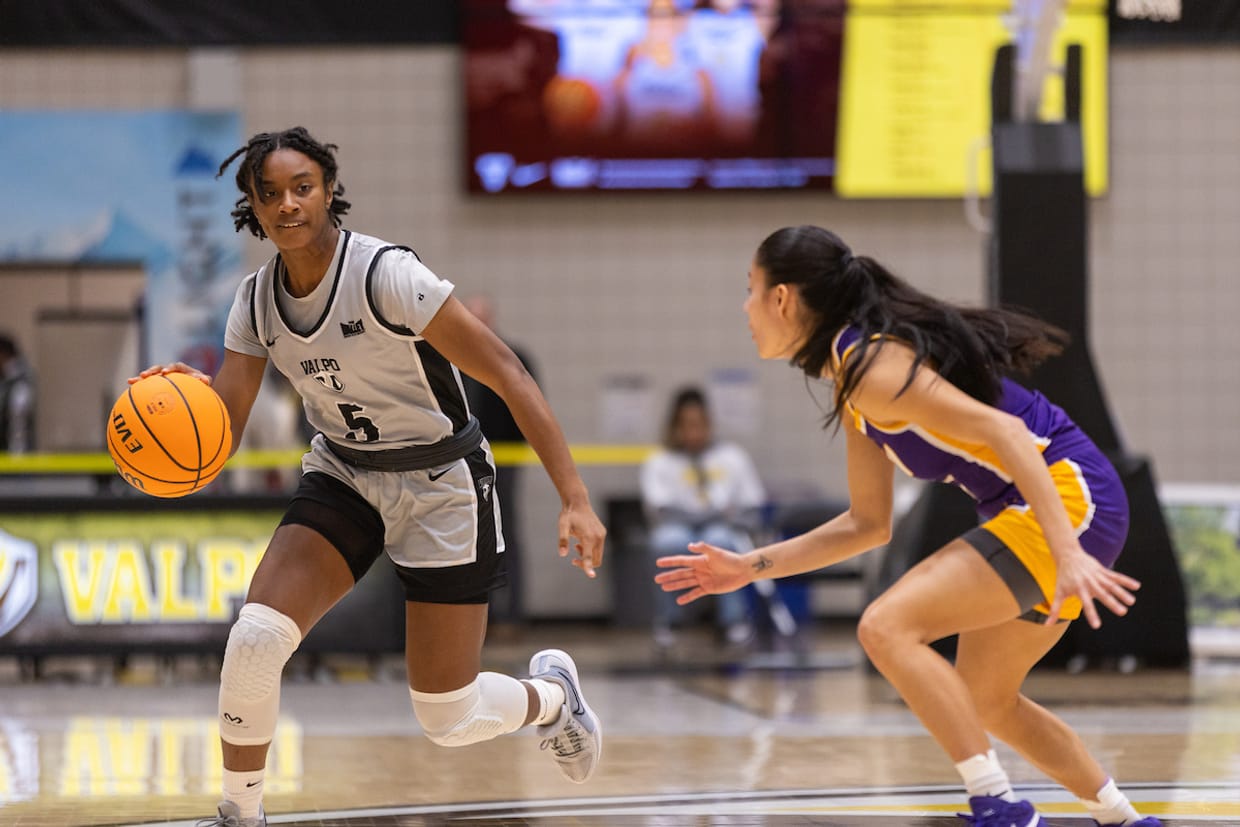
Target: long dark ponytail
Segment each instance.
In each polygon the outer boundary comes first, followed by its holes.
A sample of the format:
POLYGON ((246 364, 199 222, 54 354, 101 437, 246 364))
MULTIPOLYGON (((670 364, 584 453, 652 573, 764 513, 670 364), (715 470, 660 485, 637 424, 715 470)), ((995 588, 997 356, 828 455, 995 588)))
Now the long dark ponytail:
POLYGON ((836 378, 834 405, 827 418, 827 426, 838 422, 846 401, 888 338, 903 341, 915 352, 915 359, 901 392, 910 385, 919 366, 928 361, 940 375, 972 397, 992 405, 999 400, 1003 376, 1025 375, 1046 359, 1061 352, 1068 342, 1067 333, 1024 312, 1007 308, 969 308, 942 301, 917 290, 870 257, 854 255, 848 246, 831 231, 812 226, 781 228, 766 238, 759 247, 754 262, 766 272, 768 287, 783 284, 795 285, 810 315, 810 331, 790 362, 814 379, 822 377, 831 364, 833 338, 844 328, 853 324, 863 333, 856 350, 836 378))

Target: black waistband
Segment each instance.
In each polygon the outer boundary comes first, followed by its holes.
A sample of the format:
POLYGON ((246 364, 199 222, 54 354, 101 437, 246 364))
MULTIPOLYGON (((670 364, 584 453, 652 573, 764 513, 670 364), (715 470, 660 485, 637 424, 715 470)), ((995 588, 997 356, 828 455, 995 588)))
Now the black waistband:
POLYGON ((341 445, 325 438, 324 444, 337 458, 351 466, 365 470, 384 471, 412 471, 438 467, 466 456, 478 448, 483 443, 483 435, 477 419, 472 417, 466 426, 453 435, 433 444, 375 451, 365 451, 341 445))

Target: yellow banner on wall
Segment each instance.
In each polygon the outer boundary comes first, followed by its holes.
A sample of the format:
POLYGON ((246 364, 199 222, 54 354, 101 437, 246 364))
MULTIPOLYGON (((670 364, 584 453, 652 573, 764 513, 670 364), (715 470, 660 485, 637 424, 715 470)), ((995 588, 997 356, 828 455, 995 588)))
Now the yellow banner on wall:
MULTIPOLYGON (((991 192, 990 131, 990 86, 996 49, 1013 39, 1006 20, 1012 3, 983 0, 851 0, 845 26, 835 188, 843 197, 960 197, 973 190, 984 196, 991 192)), ((1073 0, 1065 15, 1052 47, 1052 65, 1063 65, 1068 44, 1082 45, 1082 125, 1087 193, 1097 196, 1107 191, 1107 21, 1105 0, 1073 0)), ((1063 81, 1053 73, 1046 81, 1041 116, 1046 121, 1062 120, 1064 111, 1063 81)))
POLYGON ((44 513, 0 512, 0 652, 19 648, 109 651, 152 645, 184 648, 188 651, 221 648, 236 612, 245 599, 249 582, 282 515, 280 510, 148 510, 137 500, 125 511, 92 511, 83 504, 66 504, 64 510, 44 513))

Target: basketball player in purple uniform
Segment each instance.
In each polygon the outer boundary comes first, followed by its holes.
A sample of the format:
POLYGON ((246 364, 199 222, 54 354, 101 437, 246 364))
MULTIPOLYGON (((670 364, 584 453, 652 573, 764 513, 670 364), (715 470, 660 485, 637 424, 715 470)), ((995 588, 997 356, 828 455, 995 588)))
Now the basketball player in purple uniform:
POLYGON ((489 592, 504 584, 504 547, 492 452, 468 406, 458 366, 501 396, 560 494, 559 553, 592 578, 602 558, 605 531, 592 507, 559 425, 535 382, 512 350, 453 296, 453 285, 427 269, 410 249, 340 228, 346 210, 332 145, 318 142, 301 127, 255 135, 220 167, 221 174, 238 158, 236 228, 273 241, 278 254, 241 282, 226 328, 224 361, 214 380, 181 363, 152 367, 140 374, 187 372, 213 385, 230 413, 236 450, 270 359, 302 397, 309 422, 318 432, 302 462, 302 480, 265 552, 225 647, 219 697, 224 795, 217 816, 199 823, 219 827, 266 827, 262 793, 267 751, 276 728, 282 667, 311 628, 385 552, 392 559, 406 594, 406 661, 412 707, 425 735, 436 744, 458 748, 534 725, 565 778, 580 784, 595 771, 601 750, 600 722, 584 700, 573 659, 556 648, 534 654, 528 680, 480 670, 489 592))
POLYGON ((1018 801, 987 737, 989 731, 1079 798, 1098 824, 1107 827, 1158 827, 1159 819, 1140 816, 1066 723, 1019 692, 1028 671, 1061 639, 1069 621, 1083 613, 1092 627, 1101 625, 1095 601, 1124 616, 1140 583, 1109 568, 1121 551, 1128 529, 1128 506, 1121 482, 1106 458, 1060 408, 1010 379, 1062 350, 1065 334, 1033 318, 1005 310, 956 307, 921 293, 866 256, 856 256, 840 238, 819 227, 782 228, 763 241, 751 265, 746 312, 760 358, 788 359, 810 377, 833 381, 836 396, 827 423, 839 423, 846 435, 850 510, 804 535, 741 554, 696 542, 687 554, 660 558, 657 581, 683 604, 757 581, 816 570, 884 544, 891 535, 894 466, 915 477, 955 484, 976 500, 981 523, 912 568, 866 609, 857 627, 860 642, 877 669, 889 680, 955 764, 964 781, 972 812, 961 816, 975 827, 1036 827, 1046 824, 1029 801, 1018 801), (952 634, 960 635, 954 667, 929 645, 952 634))

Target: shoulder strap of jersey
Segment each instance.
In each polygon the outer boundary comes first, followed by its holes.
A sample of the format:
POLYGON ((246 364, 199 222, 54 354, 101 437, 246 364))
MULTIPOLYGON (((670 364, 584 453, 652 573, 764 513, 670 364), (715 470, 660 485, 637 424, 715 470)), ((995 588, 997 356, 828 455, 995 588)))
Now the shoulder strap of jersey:
POLYGON ((414 336, 419 335, 406 326, 392 323, 383 317, 375 300, 373 289, 373 278, 375 269, 381 257, 386 253, 392 250, 403 250, 412 254, 420 263, 421 259, 412 248, 402 245, 389 245, 380 248, 375 251, 368 267, 365 282, 365 294, 367 303, 372 314, 377 321, 391 332, 404 336, 414 336))
POLYGON ((250 281, 249 302, 249 311, 251 326, 256 338, 262 340, 257 319, 258 314, 257 307, 257 300, 259 276, 262 269, 251 274, 246 278, 250 281))
POLYGON ((840 330, 835 336, 832 343, 832 367, 838 370, 851 353, 861 341, 863 335, 861 329, 855 325, 848 325, 840 330))
POLYGON ((259 341, 265 344, 267 340, 267 319, 269 308, 268 297, 272 295, 273 280, 280 267, 280 258, 277 254, 253 274, 253 288, 250 295, 250 301, 251 321, 255 334, 259 341))

